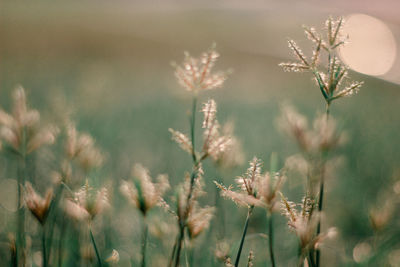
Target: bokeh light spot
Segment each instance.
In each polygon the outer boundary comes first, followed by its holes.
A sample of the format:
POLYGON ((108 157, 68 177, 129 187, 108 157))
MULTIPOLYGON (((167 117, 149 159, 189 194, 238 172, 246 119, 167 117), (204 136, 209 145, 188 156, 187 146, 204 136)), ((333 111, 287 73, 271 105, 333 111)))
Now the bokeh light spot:
POLYGON ((382 75, 389 71, 395 61, 396 55, 396 41, 391 31, 387 25, 379 19, 363 14, 351 14, 346 19, 346 23, 343 30, 343 34, 348 35, 350 40, 350 42, 340 48, 340 55, 342 59, 349 67, 358 72, 365 74, 377 76, 382 75))

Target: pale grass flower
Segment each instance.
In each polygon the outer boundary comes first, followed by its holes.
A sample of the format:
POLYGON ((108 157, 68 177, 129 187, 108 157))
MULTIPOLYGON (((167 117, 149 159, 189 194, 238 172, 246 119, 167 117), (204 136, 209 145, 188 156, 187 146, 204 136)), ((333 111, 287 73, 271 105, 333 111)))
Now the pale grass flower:
POLYGON ((68 214, 75 219, 79 220, 90 219, 94 219, 97 215, 101 213, 110 206, 108 196, 107 189, 104 187, 96 191, 95 189, 90 186, 87 179, 85 185, 80 188, 74 195, 74 200, 67 199, 65 205, 65 209, 68 214))
POLYGON ((282 112, 280 117, 278 119, 278 127, 279 129, 295 139, 301 149, 307 150, 310 147, 308 133, 308 122, 306 117, 297 112, 293 106, 287 105, 283 105, 281 108, 282 112))
POLYGON ((247 264, 247 267, 252 267, 253 265, 254 257, 254 253, 251 249, 249 252, 247 264))
POLYGON ((314 45, 311 60, 308 60, 296 43, 292 40, 287 41, 290 48, 298 62, 279 63, 285 72, 286 71, 297 72, 308 71, 312 73, 313 77, 325 99, 328 105, 334 100, 339 98, 353 95, 358 92, 363 83, 356 81, 347 82, 347 85, 343 85, 345 80, 348 79, 348 67, 336 56, 338 48, 346 43, 346 38, 343 37, 341 32, 344 22, 342 18, 335 20, 331 17, 329 17, 325 24, 326 40, 318 33, 314 27, 308 27, 304 26, 305 35, 314 45), (327 55, 328 61, 328 66, 320 66, 320 57, 322 56, 322 52, 327 55))
POLYGON ((380 202, 369 210, 369 217, 371 225, 374 231, 378 232, 382 230, 389 225, 389 224, 395 216, 396 208, 396 198, 392 195, 389 193, 382 193, 381 195, 383 199, 379 201, 380 202))
POLYGON ((326 232, 315 235, 319 221, 320 221, 321 214, 316 210, 317 208, 314 200, 313 200, 308 197, 304 197, 301 204, 297 204, 288 200, 281 192, 281 210, 283 215, 287 218, 289 227, 297 236, 300 242, 300 245, 303 251, 312 250, 319 248, 325 239, 335 237, 337 232, 335 228, 329 228, 326 232), (301 207, 299 211, 297 207, 301 207))
POLYGON ((230 169, 243 164, 245 160, 242 145, 239 139, 233 134, 234 130, 234 126, 232 122, 233 121, 229 121, 223 125, 222 130, 222 134, 225 136, 230 136, 230 145, 226 150, 222 151, 218 158, 215 162, 218 167, 225 169, 230 169))
POLYGON ((179 224, 187 227, 189 234, 190 239, 194 239, 209 227, 210 222, 213 216, 215 209, 216 208, 208 206, 204 207, 201 207, 197 199, 206 193, 203 190, 204 184, 201 175, 201 171, 198 171, 194 181, 195 181, 193 188, 191 197, 188 202, 188 197, 190 186, 190 182, 191 178, 188 172, 187 174, 186 172, 184 184, 179 185, 177 193, 177 212, 179 224))
POLYGON ((228 257, 224 262, 225 267, 234 267, 234 264, 233 266, 232 261, 230 257, 228 257))
POLYGON ((66 127, 66 134, 67 136, 65 144, 65 151, 66 155, 69 160, 76 160, 80 165, 83 169, 88 170, 97 167, 101 166, 104 160, 104 157, 98 147, 96 147, 94 139, 88 134, 84 133, 79 133, 76 128, 75 123, 69 122, 66 127))
POLYGON ((278 127, 296 141, 301 150, 307 153, 313 154, 334 149, 345 142, 346 138, 344 133, 338 133, 335 120, 331 117, 328 120, 326 114, 316 117, 311 128, 305 116, 298 113, 292 106, 286 105, 282 107, 282 113, 278 121, 278 127))
POLYGON ((216 118, 217 106, 216 102, 212 99, 209 99, 203 106, 202 113, 203 111, 204 117, 202 127, 204 129, 203 134, 203 155, 210 155, 216 161, 222 153, 229 148, 231 144, 231 140, 230 136, 225 136, 220 134, 220 125, 216 118))
POLYGON ((214 254, 217 259, 222 262, 225 262, 226 259, 229 258, 230 244, 225 240, 221 241, 220 241, 216 244, 216 248, 215 249, 214 254))
POLYGON ((42 126, 40 122, 40 115, 38 111, 33 109, 29 109, 27 105, 26 95, 24 89, 21 87, 17 87, 13 93, 13 100, 12 113, 9 114, 2 110, 0 110, 0 138, 12 149, 16 152, 24 156, 31 153, 36 150, 45 145, 49 145, 53 144, 59 131, 55 126, 42 126))
POLYGON ((303 155, 299 154, 297 154, 288 157, 285 162, 285 169, 298 172, 298 173, 304 177, 306 177, 311 167, 309 161, 306 160, 303 155))
POLYGON ((250 162, 250 166, 245 174, 236 178, 235 181, 239 189, 238 191, 234 191, 232 186, 226 187, 216 182, 215 183, 220 190, 222 196, 230 199, 240 206, 245 206, 249 207, 254 206, 258 206, 266 208, 271 212, 276 209, 277 199, 277 195, 282 185, 285 178, 282 174, 277 172, 273 174, 273 179, 271 179, 271 174, 267 173, 263 174, 261 172, 262 161, 255 157, 250 162))
POLYGON ((270 173, 266 172, 258 181, 257 188, 258 192, 257 193, 257 197, 262 200, 269 211, 272 212, 276 210, 279 203, 277 197, 284 182, 286 178, 283 174, 279 172, 270 173))
POLYGON ((131 204, 141 211, 144 217, 150 209, 157 205, 160 206, 165 206, 166 203, 162 197, 164 194, 170 187, 167 175, 163 174, 159 175, 156 180, 158 182, 153 182, 148 170, 140 164, 135 164, 132 169, 132 173, 133 181, 122 181, 120 187, 121 192, 127 199, 131 204))
POLYGON ((212 99, 209 99, 203 106, 202 110, 204 117, 202 125, 203 131, 203 144, 202 149, 200 153, 193 151, 192 141, 184 134, 178 131, 172 130, 174 129, 169 129, 172 135, 172 139, 185 151, 192 155, 196 155, 200 154, 199 158, 200 162, 210 156, 214 161, 217 161, 225 151, 229 151, 229 150, 232 145, 233 141, 231 136, 221 134, 220 128, 220 124, 216 118, 217 106, 216 102, 212 99))
POLYGON ((215 49, 215 44, 213 44, 210 49, 202 54, 200 58, 195 58, 191 56, 188 52, 185 52, 185 57, 183 62, 180 66, 173 62, 173 66, 175 67, 175 75, 179 84, 188 91, 197 93, 198 91, 207 90, 218 88, 222 86, 228 75, 228 72, 223 72, 221 71, 212 73, 212 70, 219 56, 218 52, 215 49))
POLYGON ((170 128, 169 131, 171 132, 172 136, 172 140, 174 140, 182 149, 190 154, 194 154, 193 149, 190 139, 184 134, 178 131, 176 131, 170 128))
POLYGON ((216 208, 207 206, 203 208, 199 207, 198 203, 197 202, 191 210, 189 214, 187 222, 187 226, 189 233, 189 237, 192 239, 196 238, 196 237, 209 227, 211 219, 212 219, 216 208))
POLYGON ((52 189, 48 189, 45 194, 44 198, 39 195, 33 188, 31 184, 28 182, 25 183, 24 197, 26 205, 31 212, 35 217, 42 225, 45 223, 50 207, 52 200, 53 195, 53 191, 52 189))

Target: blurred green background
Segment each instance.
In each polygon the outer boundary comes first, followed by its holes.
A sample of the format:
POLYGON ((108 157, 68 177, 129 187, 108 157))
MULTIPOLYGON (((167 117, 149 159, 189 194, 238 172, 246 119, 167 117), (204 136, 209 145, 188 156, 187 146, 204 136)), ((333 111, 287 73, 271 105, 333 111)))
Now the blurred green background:
MULTIPOLYGON (((9 110, 11 92, 18 83, 26 88, 31 106, 38 109, 47 120, 60 123, 68 113, 77 123, 78 129, 92 134, 108 157, 99 177, 101 183, 111 179, 115 182, 127 177, 132 163, 140 162, 149 168, 152 174, 168 173, 173 188, 182 180, 184 172, 191 169, 191 159, 171 141, 168 127, 189 132, 188 118, 191 102, 190 94, 180 87, 175 80, 170 61, 181 62, 185 49, 196 57, 215 41, 221 56, 215 68, 223 70, 232 68, 234 72, 221 89, 201 94, 202 103, 212 96, 218 102, 218 121, 234 120, 235 133, 242 142, 247 162, 255 155, 264 160, 266 169, 272 152, 277 152, 281 167, 286 157, 298 152, 295 144, 275 128, 281 102, 289 101, 311 119, 326 109, 321 94, 308 74, 284 73, 278 64, 291 56, 286 42, 289 35, 305 48, 309 44, 302 34, 301 24, 322 26, 328 15, 338 16, 353 13, 365 13, 385 21, 397 39, 400 32, 400 21, 396 13, 400 7, 396 1, 334 1, 328 3, 317 1, 199 1, 3 1, 0 4, 0 104, 4 109, 9 110)), ((358 95, 335 102, 331 110, 341 128, 349 134, 349 142, 340 152, 345 161, 334 179, 327 181, 325 224, 338 227, 340 236, 325 249, 325 266, 338 266, 351 260, 353 247, 372 233, 368 220, 368 210, 380 191, 391 186, 394 178, 399 177, 400 143, 399 137, 400 127, 400 67, 397 59, 393 68, 386 76, 373 77, 351 72, 352 78, 366 81, 358 95)), ((266 233, 265 213, 258 209, 250 223, 249 237, 246 241, 245 250, 253 249, 255 253, 255 266, 265 266, 267 255, 266 239, 256 233, 266 233)), ((293 234, 287 232, 284 217, 277 220, 276 248, 279 266, 290 266, 297 257, 293 234)), ((239 240, 246 213, 245 208, 238 208, 228 200, 223 200, 226 225, 225 232, 227 240, 234 242, 239 240)), ((215 192, 213 180, 222 180, 227 184, 233 183, 235 177, 245 172, 247 163, 227 174, 217 173, 211 163, 205 165, 205 179, 207 190, 211 196, 203 202, 212 205, 215 192)), ((107 247, 117 248, 122 255, 121 266, 126 266, 123 252, 130 253, 129 243, 135 243, 135 238, 111 229, 113 237, 107 247)), ((116 193, 113 201, 115 205, 113 216, 129 226, 138 214, 130 210, 116 193), (126 211, 130 216, 120 214, 126 211)), ((289 178, 284 190, 291 199, 301 199, 301 184, 289 178)), ((204 237, 196 258, 197 266, 208 266, 201 251, 212 251, 215 244, 203 243, 204 237)), ((1 223, 0 232, 6 230, 7 220, 14 214, 0 205, 1 223)), ((152 250, 159 251, 158 239, 152 238, 152 250)), ((168 255, 172 244, 168 244, 164 255, 168 255)), ((155 256, 152 265, 159 266, 155 256)), ((133 229, 134 235, 139 236, 138 230, 133 229)))

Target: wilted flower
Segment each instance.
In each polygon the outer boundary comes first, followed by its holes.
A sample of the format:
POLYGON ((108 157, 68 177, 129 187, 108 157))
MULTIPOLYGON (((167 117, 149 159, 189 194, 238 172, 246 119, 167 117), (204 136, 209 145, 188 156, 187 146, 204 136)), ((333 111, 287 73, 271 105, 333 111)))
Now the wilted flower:
POLYGON ((94 219, 95 216, 103 212, 107 208, 109 207, 108 195, 107 194, 107 189, 104 187, 96 191, 89 185, 88 181, 87 179, 85 185, 77 192, 76 192, 73 200, 69 199, 66 200, 65 207, 66 212, 72 217, 78 220, 89 219, 94 219))
POLYGON ((337 54, 336 49, 346 43, 341 33, 344 22, 342 17, 335 21, 330 17, 326 22, 327 40, 324 40, 318 32, 313 28, 304 27, 307 38, 313 42, 315 46, 310 60, 303 54, 301 50, 293 40, 288 41, 289 47, 299 62, 280 63, 279 65, 286 71, 300 72, 303 71, 310 71, 313 75, 316 82, 327 103, 329 104, 334 100, 345 96, 349 96, 357 93, 363 82, 351 81, 345 86, 341 86, 348 75, 348 68, 339 59, 336 55, 337 54), (322 71, 319 63, 319 59, 321 55, 321 48, 328 54, 328 66, 322 71))
POLYGON ((40 113, 36 110, 32 110, 27 107, 25 91, 22 87, 17 87, 13 93, 13 103, 12 114, 9 114, 2 110, 0 110, 0 138, 8 144, 10 148, 19 153, 25 155, 30 153, 45 145, 53 144, 58 133, 58 129, 53 126, 49 126, 43 127, 40 123, 40 113))
POLYGON ((182 65, 178 65, 174 62, 173 65, 176 69, 175 74, 179 84, 184 88, 189 91, 197 92, 203 90, 208 90, 217 88, 222 86, 224 82, 227 78, 228 72, 221 72, 212 73, 211 71, 217 60, 219 56, 215 49, 215 44, 213 44, 211 48, 206 52, 202 54, 200 58, 195 58, 191 57, 189 53, 185 51, 185 58, 182 65))
POLYGON ((148 170, 140 164, 135 164, 132 170, 133 181, 122 181, 120 188, 121 193, 137 208, 145 215, 152 208, 157 205, 164 206, 162 205, 166 204, 162 197, 163 195, 170 187, 168 180, 168 176, 164 174, 157 176, 157 183, 153 183, 148 170))
POLYGON ((35 217, 42 225, 45 223, 50 207, 53 195, 53 191, 52 189, 48 189, 46 193, 44 198, 43 198, 33 189, 32 185, 28 182, 26 182, 25 185, 25 192, 24 196, 25 202, 28 208, 35 217))

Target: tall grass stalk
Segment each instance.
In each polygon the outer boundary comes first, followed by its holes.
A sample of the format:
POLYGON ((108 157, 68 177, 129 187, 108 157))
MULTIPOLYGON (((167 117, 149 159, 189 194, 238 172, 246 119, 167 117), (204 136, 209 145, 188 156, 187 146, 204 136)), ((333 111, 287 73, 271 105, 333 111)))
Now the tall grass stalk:
POLYGON ((170 258, 168 265, 168 267, 171 267, 173 263, 173 259, 174 260, 177 248, 177 244, 179 241, 179 236, 177 236, 177 237, 174 244, 170 258))
POLYGON ((60 228, 59 238, 58 243, 58 266, 61 267, 63 262, 63 256, 64 248, 63 250, 64 241, 64 237, 67 230, 68 225, 68 221, 66 220, 62 220, 60 228))
MULTIPOLYGON (((186 204, 185 219, 187 217, 189 210, 189 204, 192 197, 194 184, 195 179, 197 175, 197 170, 202 159, 198 159, 195 152, 195 126, 196 116, 197 100, 197 96, 194 94, 192 104, 192 112, 190 122, 190 133, 192 146, 192 150, 193 170, 190 177, 190 183, 189 192, 187 197, 186 204)), ((178 238, 176 253, 175 266, 179 266, 180 257, 185 233, 186 222, 182 222, 179 224, 180 230, 178 238)))
POLYGON ((145 216, 143 219, 143 228, 142 245, 141 247, 142 251, 142 259, 141 266, 144 267, 146 266, 146 249, 147 245, 148 231, 148 227, 147 222, 145 216))
POLYGON ((93 245, 95 252, 98 263, 98 266, 102 267, 102 262, 101 257, 96 244, 92 230, 90 225, 89 227, 89 230, 91 241, 93 245))
MULTIPOLYGON (((321 213, 323 209, 324 186, 325 166, 325 164, 323 161, 321 168, 321 177, 319 193, 318 207, 318 211, 321 213)), ((316 266, 319 267, 320 265, 321 252, 318 248, 316 251, 316 266)), ((326 107, 326 119, 328 122, 330 111, 330 102, 327 102, 326 107)), ((320 218, 317 227, 317 237, 321 232, 321 220, 320 218)))
POLYGON ((196 118, 197 100, 197 96, 195 95, 193 96, 192 105, 192 112, 190 121, 190 125, 191 141, 193 150, 192 157, 193 163, 196 164, 197 160, 197 158, 195 152, 195 124, 196 118))
POLYGON ((239 265, 240 257, 241 255, 244 243, 245 237, 247 233, 248 226, 250 217, 254 208, 254 206, 250 206, 248 209, 248 211, 242 235, 238 251, 236 256, 235 265, 233 266, 238 267, 239 265))
POLYGON ((48 266, 47 261, 46 244, 46 234, 45 227, 43 224, 42 229, 42 259, 43 263, 42 263, 43 265, 41 266, 46 267, 48 266))
POLYGON ((26 132, 23 128, 22 135, 22 142, 21 147, 19 153, 18 166, 17 173, 18 177, 17 179, 18 183, 17 187, 18 189, 17 210, 18 208, 17 219, 16 248, 17 262, 17 266, 25 266, 25 208, 23 204, 23 196, 22 187, 25 183, 26 179, 27 158, 26 147, 26 132))
POLYGON ((274 267, 276 266, 275 262, 275 258, 273 244, 273 214, 272 212, 268 212, 267 214, 268 226, 268 234, 269 248, 269 252, 271 264, 272 267, 274 267))
POLYGON ((179 266, 181 250, 182 249, 182 245, 184 237, 184 226, 180 226, 180 230, 179 235, 177 241, 177 247, 176 251, 175 262, 174 266, 177 267, 179 266))
MULTIPOLYGON (((274 247, 273 249, 274 238, 273 233, 274 235, 273 222, 273 213, 272 209, 268 210, 267 210, 268 230, 268 239, 269 245, 268 243, 271 265, 272 267, 276 266, 275 262, 274 247)), ((273 152, 270 157, 270 174, 272 178, 274 174, 275 174, 278 168, 278 162, 277 153, 273 152)))

